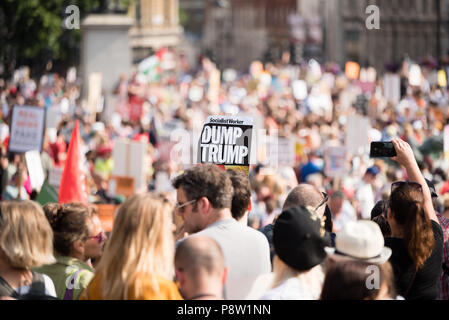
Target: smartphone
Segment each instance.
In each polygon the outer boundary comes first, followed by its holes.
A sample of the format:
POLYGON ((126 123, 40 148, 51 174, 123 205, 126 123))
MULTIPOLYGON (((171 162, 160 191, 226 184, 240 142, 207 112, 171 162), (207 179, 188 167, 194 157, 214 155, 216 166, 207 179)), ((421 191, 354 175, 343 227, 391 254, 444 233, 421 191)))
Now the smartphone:
POLYGON ((394 146, 392 142, 371 142, 370 149, 370 157, 392 157, 397 155, 394 146))

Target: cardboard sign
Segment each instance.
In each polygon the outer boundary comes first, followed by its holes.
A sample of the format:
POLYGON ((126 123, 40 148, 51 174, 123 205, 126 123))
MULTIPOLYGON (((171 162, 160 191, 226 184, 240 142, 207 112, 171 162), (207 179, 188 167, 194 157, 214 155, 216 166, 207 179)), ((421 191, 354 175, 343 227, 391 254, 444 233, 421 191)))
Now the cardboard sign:
POLYGON ((387 100, 387 101, 391 102, 395 104, 399 103, 400 99, 400 79, 399 75, 390 73, 388 73, 384 75, 383 84, 383 89, 384 95, 387 100))
POLYGON ((117 205, 107 204, 98 204, 96 205, 97 209, 97 213, 100 220, 102 224, 103 229, 107 232, 111 232, 113 228, 113 225, 115 213, 118 207, 117 205))
POLYGON ((324 159, 325 163, 325 172, 326 176, 331 177, 343 177, 346 173, 346 151, 345 147, 338 147, 328 147, 325 151, 324 159))
POLYGON ((59 187, 63 171, 63 167, 51 167, 49 170, 48 183, 52 186, 57 190, 59 190, 59 187))
POLYGON ((25 106, 13 105, 10 130, 9 151, 20 153, 35 150, 42 151, 42 147, 45 127, 45 108, 32 106, 25 106))
POLYGON ((358 79, 360 70, 360 67, 358 63, 350 61, 348 61, 345 66, 345 73, 347 77, 347 78, 355 80, 356 79, 358 79))
POLYGON ((31 185, 33 189, 39 192, 43 184, 45 179, 45 175, 43 169, 41 161, 40 153, 37 151, 29 151, 25 153, 26 163, 28 171, 30 178, 31 185))
POLYGON ((266 144, 266 148, 265 152, 266 157, 262 154, 260 160, 258 161, 267 165, 276 165, 280 167, 284 166, 291 167, 295 165, 296 155, 296 144, 291 140, 287 138, 279 138, 277 139, 267 139, 266 144))
POLYGON ((250 166, 250 151, 252 134, 253 122, 251 118, 243 118, 228 116, 209 116, 206 120, 200 136, 198 155, 199 163, 213 163, 219 165, 250 166))
POLYGON ((422 75, 420 66, 416 64, 414 64, 410 66, 409 75, 409 84, 412 86, 420 86, 422 82, 422 75))
POLYGON ((112 171, 112 175, 123 177, 127 177, 134 178, 134 189, 141 189, 146 183, 146 169, 145 159, 147 147, 147 144, 142 142, 137 142, 125 140, 118 140, 114 143, 113 154, 114 166, 112 171))
POLYGON ((89 74, 89 79, 88 100, 88 107, 89 111, 92 115, 93 119, 94 118, 98 108, 98 106, 100 103, 102 88, 102 74, 98 72, 97 72, 89 74))
POLYGON ((348 152, 352 153, 353 155, 364 154, 368 154, 370 146, 368 133, 370 128, 370 122, 369 118, 358 115, 348 115, 346 129, 347 127, 345 144, 348 152))
POLYGON ((109 182, 108 193, 112 195, 122 195, 126 197, 131 197, 134 193, 134 178, 132 177, 118 176, 111 176, 109 182))

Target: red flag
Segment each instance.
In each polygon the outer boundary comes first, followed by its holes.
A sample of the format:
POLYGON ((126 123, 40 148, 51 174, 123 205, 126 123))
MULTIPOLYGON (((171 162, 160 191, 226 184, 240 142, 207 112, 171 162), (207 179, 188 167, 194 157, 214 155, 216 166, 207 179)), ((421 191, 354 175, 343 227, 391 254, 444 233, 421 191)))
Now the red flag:
POLYGON ((82 171, 81 164, 81 144, 78 120, 77 120, 74 127, 69 145, 67 156, 61 179, 59 190, 59 203, 78 202, 88 204, 87 197, 84 172, 82 171))

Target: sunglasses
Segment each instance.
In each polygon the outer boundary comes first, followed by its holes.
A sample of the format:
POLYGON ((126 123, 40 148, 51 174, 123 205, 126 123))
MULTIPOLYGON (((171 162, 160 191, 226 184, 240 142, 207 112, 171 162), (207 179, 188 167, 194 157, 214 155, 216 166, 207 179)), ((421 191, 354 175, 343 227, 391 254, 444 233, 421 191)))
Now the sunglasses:
POLYGON ((405 186, 403 185, 408 185, 414 188, 418 189, 422 191, 422 185, 416 182, 402 181, 398 181, 393 183, 392 182, 391 188, 391 192, 392 192, 398 188, 401 187, 405 186))
POLYGON ((105 235, 104 231, 101 231, 98 235, 94 236, 91 236, 87 238, 90 239, 92 238, 97 240, 99 244, 100 243, 101 243, 107 239, 106 235, 105 235))
POLYGON ((176 203, 176 209, 180 212, 182 213, 187 205, 194 203, 198 200, 196 198, 195 200, 187 201, 189 202, 180 203, 176 203))
POLYGON ((323 197, 324 197, 320 204, 315 208, 315 211, 319 209, 322 206, 327 203, 327 202, 329 198, 328 194, 323 192, 322 193, 323 197))

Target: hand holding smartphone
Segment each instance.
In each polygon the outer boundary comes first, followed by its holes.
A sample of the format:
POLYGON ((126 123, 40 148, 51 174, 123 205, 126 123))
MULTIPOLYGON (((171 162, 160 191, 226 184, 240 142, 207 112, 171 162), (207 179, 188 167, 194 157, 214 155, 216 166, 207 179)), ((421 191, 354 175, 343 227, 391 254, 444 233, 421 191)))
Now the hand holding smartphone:
POLYGON ((370 149, 370 156, 371 158, 380 157, 392 157, 397 156, 397 155, 396 151, 392 142, 383 142, 377 141, 379 142, 371 142, 370 149))

